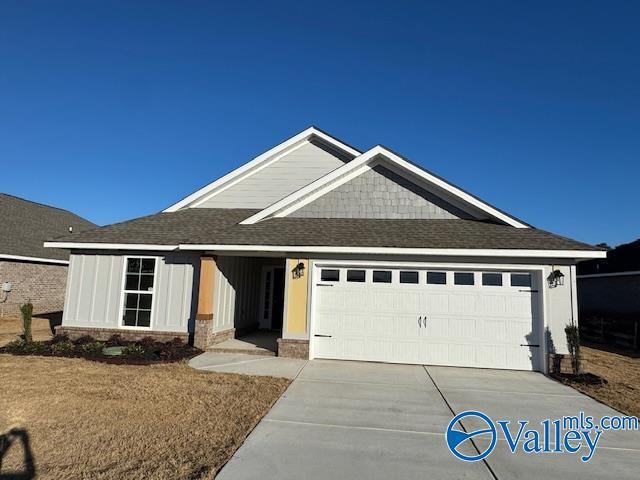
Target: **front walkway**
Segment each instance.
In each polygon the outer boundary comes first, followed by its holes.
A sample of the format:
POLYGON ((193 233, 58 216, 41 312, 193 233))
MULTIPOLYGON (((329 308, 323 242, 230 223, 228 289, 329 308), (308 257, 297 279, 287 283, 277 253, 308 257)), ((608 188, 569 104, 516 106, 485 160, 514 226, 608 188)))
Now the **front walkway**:
MULTIPOLYGON (((582 463, 576 454, 512 454, 507 450, 505 438, 499 437, 495 451, 485 461, 466 463, 455 458, 446 447, 444 432, 453 415, 469 409, 482 411, 494 419, 529 419, 533 427, 540 419, 579 414, 581 410, 596 417, 617 414, 613 410, 538 373, 318 360, 308 362, 281 358, 254 358, 231 356, 215 360, 196 358, 191 363, 215 371, 286 376, 295 380, 216 478, 224 480, 255 478, 272 479, 320 479, 331 478, 404 479, 445 478, 496 479, 527 478, 636 479, 640 469, 640 432, 604 432, 598 448, 590 462, 582 463)), ((467 431, 474 426, 465 424, 467 431)))
POLYGON ((209 351, 197 356, 190 360, 189 365, 193 368, 224 373, 234 373, 252 375, 280 377, 294 379, 299 373, 308 361, 304 360, 272 356, 263 356, 241 353, 220 353, 209 351))

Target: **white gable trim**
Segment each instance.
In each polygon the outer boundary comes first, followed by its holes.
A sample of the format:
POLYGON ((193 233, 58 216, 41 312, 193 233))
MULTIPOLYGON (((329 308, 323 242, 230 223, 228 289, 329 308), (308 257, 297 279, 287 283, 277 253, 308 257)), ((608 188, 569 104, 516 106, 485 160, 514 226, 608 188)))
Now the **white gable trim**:
POLYGON ((382 146, 378 145, 341 167, 326 175, 239 223, 244 224, 253 224, 271 216, 278 217, 286 216, 349 180, 365 172, 370 167, 370 163, 379 155, 390 161, 393 165, 412 173, 417 177, 438 187, 448 192, 458 199, 483 211, 495 218, 517 228, 529 228, 529 226, 506 214, 468 193, 419 167, 405 160, 382 146))
POLYGON ((307 143, 310 138, 315 137, 320 139, 326 143, 355 157, 359 156, 361 152, 346 144, 328 135, 315 127, 311 127, 296 135, 267 151, 236 169, 179 201, 162 212, 173 212, 181 209, 197 201, 199 204, 251 175, 272 163, 288 153, 307 143))

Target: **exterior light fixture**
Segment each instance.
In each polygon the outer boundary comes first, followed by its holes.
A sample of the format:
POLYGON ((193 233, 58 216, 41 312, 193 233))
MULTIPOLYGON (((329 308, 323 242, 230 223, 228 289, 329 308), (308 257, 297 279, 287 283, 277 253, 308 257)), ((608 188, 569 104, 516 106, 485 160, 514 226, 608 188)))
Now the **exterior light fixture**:
POLYGON ((564 285, 564 275, 560 270, 556 269, 551 272, 547 278, 547 282, 548 282, 550 288, 555 288, 555 287, 564 285))
POLYGON ((305 267, 303 262, 299 262, 294 268, 292 271, 293 277, 293 278, 297 279, 303 277, 304 273, 305 267))

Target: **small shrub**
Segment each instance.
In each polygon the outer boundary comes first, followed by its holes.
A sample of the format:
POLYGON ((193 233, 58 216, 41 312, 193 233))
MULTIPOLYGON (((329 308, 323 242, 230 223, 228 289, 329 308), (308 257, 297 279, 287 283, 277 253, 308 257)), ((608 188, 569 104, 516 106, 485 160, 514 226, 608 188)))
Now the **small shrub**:
POLYGON ((23 335, 26 342, 32 342, 32 329, 31 331, 33 308, 33 304, 27 303, 20 307, 23 325, 23 335))
POLYGON ((90 343, 85 343, 79 346, 79 349, 82 354, 88 356, 96 356, 101 355, 103 349, 105 345, 103 342, 94 341, 90 343))
POLYGON ((152 336, 148 336, 143 338, 138 342, 137 343, 147 348, 152 347, 157 343, 155 338, 151 337, 152 336))
POLYGON ((26 353, 36 355, 45 355, 50 353, 50 346, 46 342, 31 342, 26 345, 26 353))
POLYGON ((96 342, 95 338, 89 335, 84 335, 72 342, 76 345, 81 345, 94 343, 96 342))
POLYGON ((576 375, 580 374, 581 370, 580 345, 579 332, 578 327, 573 320, 572 322, 565 327, 565 331, 569 353, 571 357, 572 369, 574 374, 576 375))
POLYGON ((8 353, 18 354, 24 352, 24 348, 27 342, 22 338, 20 338, 7 343, 3 349, 5 351, 8 353))
POLYGON ((76 347, 73 343, 69 342, 62 342, 51 345, 51 352, 55 355, 59 355, 63 357, 66 357, 74 354, 76 347))
POLYGON ((60 333, 62 334, 56 334, 51 341, 52 344, 62 343, 66 343, 70 342, 69 336, 65 333, 60 333))
POLYGON ((122 350, 122 356, 132 358, 143 358, 147 355, 147 351, 142 345, 138 344, 130 344, 124 346, 122 350))
POLYGON ((46 354, 50 352, 50 348, 46 343, 40 342, 29 342, 22 338, 13 341, 9 343, 4 347, 4 351, 8 353, 17 354, 29 355, 34 354, 46 354))
POLYGON ((118 334, 113 334, 106 342, 106 346, 122 346, 126 343, 122 337, 118 334))

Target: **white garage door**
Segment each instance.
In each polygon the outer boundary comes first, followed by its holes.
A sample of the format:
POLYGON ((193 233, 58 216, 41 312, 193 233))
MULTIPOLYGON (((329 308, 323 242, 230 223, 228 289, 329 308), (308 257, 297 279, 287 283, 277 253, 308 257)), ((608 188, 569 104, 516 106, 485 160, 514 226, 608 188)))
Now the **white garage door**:
POLYGON ((540 330, 538 320, 537 276, 533 273, 484 270, 454 270, 404 269, 320 266, 315 273, 313 325, 313 353, 315 358, 355 360, 506 369, 539 370, 540 330))

